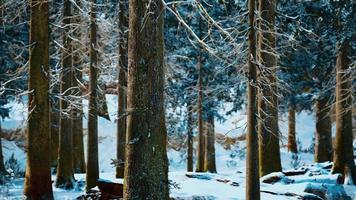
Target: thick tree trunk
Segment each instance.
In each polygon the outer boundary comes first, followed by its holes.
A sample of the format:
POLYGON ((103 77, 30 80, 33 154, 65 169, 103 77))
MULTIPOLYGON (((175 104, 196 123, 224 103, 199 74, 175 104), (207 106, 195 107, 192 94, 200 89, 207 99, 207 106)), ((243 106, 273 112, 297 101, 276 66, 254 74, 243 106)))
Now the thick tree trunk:
POLYGON ((0 178, 1 176, 1 175, 5 175, 6 173, 5 165, 4 164, 4 160, 2 148, 2 134, 1 121, 1 117, 0 120, 0 178))
POLYGON ((74 180, 73 163, 73 148, 72 123, 71 117, 72 111, 72 107, 67 96, 71 95, 70 89, 72 85, 73 67, 72 47, 71 40, 69 36, 70 32, 71 14, 71 4, 69 0, 64 0, 63 5, 63 18, 62 22, 64 27, 63 40, 62 58, 61 81, 61 85, 60 89, 61 93, 60 106, 60 123, 59 130, 60 134, 59 139, 59 152, 58 156, 57 177, 55 185, 58 187, 68 189, 72 189, 74 180))
POLYGON ((88 122, 88 132, 87 155, 86 178, 86 190, 88 190, 96 186, 97 186, 97 181, 99 177, 98 149, 98 121, 97 117, 98 115, 97 106, 98 108, 97 99, 97 76, 98 78, 97 69, 97 54, 96 50, 97 46, 97 41, 96 10, 96 0, 92 0, 90 8, 90 58, 89 77, 90 81, 89 86, 89 99, 88 122))
POLYGON ((321 97, 317 99, 315 107, 316 117, 316 121, 315 142, 315 151, 314 158, 315 162, 319 162, 319 163, 328 161, 332 161, 332 152, 333 154, 332 145, 332 138, 331 125, 330 112, 330 108, 328 104, 328 100, 324 97, 325 98, 321 97))
POLYGON ((194 140, 193 133, 193 124, 194 122, 192 114, 193 114, 193 106, 190 104, 188 104, 187 107, 187 145, 187 171, 189 172, 193 172, 193 149, 194 151, 193 144, 193 138, 194 140))
POLYGON ((24 194, 26 198, 35 200, 40 199, 53 199, 53 194, 52 190, 50 164, 50 116, 49 93, 49 13, 48 2, 45 0, 41 0, 37 1, 33 0, 30 3, 30 37, 29 44, 31 44, 29 52, 29 80, 28 89, 30 92, 28 103, 28 110, 29 112, 27 126, 27 156, 26 171, 24 187, 24 194))
POLYGON ((298 153, 298 149, 296 139, 296 120, 295 115, 296 115, 294 106, 290 106, 289 108, 288 115, 288 151, 294 153, 298 153))
POLYGON ((128 79, 127 108, 130 113, 127 119, 127 135, 126 156, 124 186, 124 199, 152 199, 169 200, 168 172, 168 161, 166 149, 167 137, 165 122, 164 93, 164 48, 163 21, 164 13, 163 2, 159 0, 130 0, 129 26, 128 61, 128 79))
MULTIPOLYGON (((83 134, 83 107, 81 98, 83 94, 80 88, 83 82, 83 76, 82 69, 83 71, 82 53, 81 55, 82 46, 80 42, 73 42, 73 58, 74 72, 72 78, 72 84, 74 95, 79 99, 75 101, 75 107, 72 111, 72 119, 71 124, 72 122, 73 142, 73 169, 75 173, 85 173, 86 168, 85 161, 84 149, 83 134)), ((77 26, 73 28, 75 29, 73 32, 75 38, 80 41, 82 33, 81 28, 81 21, 80 12, 78 8, 73 8, 73 14, 74 12, 73 21, 77 26)), ((81 2, 77 0, 76 3, 79 6, 81 6, 81 2)))
POLYGON ((260 83, 260 92, 258 101, 259 113, 260 118, 258 127, 259 137, 260 175, 262 176, 274 172, 281 171, 281 164, 279 140, 278 121, 278 103, 277 96, 276 67, 276 59, 273 53, 275 49, 275 37, 274 33, 275 29, 275 7, 276 5, 274 0, 259 0, 259 11, 261 19, 259 23, 259 26, 261 30, 258 40, 259 48, 259 61, 262 65, 259 73, 260 83))
POLYGON ((214 116, 213 114, 209 114, 206 124, 206 143, 205 162, 205 171, 212 173, 216 173, 217 172, 216 168, 215 149, 215 131, 214 116))
POLYGON ((199 56, 198 59, 198 68, 199 72, 198 81, 198 138, 197 155, 197 159, 196 172, 205 172, 205 149, 206 139, 204 131, 203 116, 203 105, 202 107, 203 101, 203 95, 202 76, 202 65, 201 56, 199 56))
POLYGON ((246 146, 247 150, 246 157, 246 200, 259 200, 260 198, 259 170, 258 160, 259 162, 258 143, 257 120, 257 116, 256 87, 257 83, 256 66, 256 41, 255 24, 255 12, 256 0, 248 0, 248 6, 249 14, 248 12, 249 22, 248 45, 249 48, 248 53, 248 92, 247 115, 247 142, 246 146))
POLYGON ((118 109, 117 132, 117 160, 118 162, 116 168, 116 178, 124 178, 125 151, 126 139, 126 113, 125 115, 126 109, 126 85, 127 87, 126 78, 126 69, 127 63, 125 58, 127 54, 125 30, 126 29, 125 24, 125 6, 123 1, 119 1, 119 50, 118 55, 119 53, 118 77, 118 84, 117 88, 118 94, 118 109))
POLYGON ((349 66, 351 62, 349 57, 350 55, 351 48, 348 41, 344 41, 342 45, 339 50, 337 58, 336 69, 336 117, 336 134, 334 148, 334 154, 333 159, 334 163, 332 173, 340 173, 348 176, 352 180, 353 184, 356 184, 356 167, 354 161, 353 143, 352 128, 352 93, 351 80, 349 66))

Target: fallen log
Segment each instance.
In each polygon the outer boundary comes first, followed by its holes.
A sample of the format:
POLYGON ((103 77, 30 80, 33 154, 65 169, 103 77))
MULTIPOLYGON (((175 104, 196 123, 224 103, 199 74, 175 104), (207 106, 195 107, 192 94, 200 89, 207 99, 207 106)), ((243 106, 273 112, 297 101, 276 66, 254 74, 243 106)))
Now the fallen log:
POLYGON ((107 180, 101 179, 99 179, 98 182, 98 186, 100 193, 101 191, 102 198, 103 200, 106 199, 118 199, 123 198, 123 184, 119 183, 115 183, 107 180))
POLYGON ((327 184, 321 184, 313 183, 309 183, 306 187, 304 191, 304 192, 316 195, 322 198, 322 199, 333 200, 351 200, 353 199, 349 196, 346 193, 343 185, 327 184))

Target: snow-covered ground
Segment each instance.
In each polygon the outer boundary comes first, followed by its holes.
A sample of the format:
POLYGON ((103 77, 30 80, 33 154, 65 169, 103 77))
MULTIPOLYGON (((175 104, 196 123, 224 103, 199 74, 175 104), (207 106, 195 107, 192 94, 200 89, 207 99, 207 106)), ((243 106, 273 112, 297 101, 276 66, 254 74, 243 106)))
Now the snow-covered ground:
MULTIPOLYGON (((191 199, 194 197, 203 197, 206 199, 237 199, 241 200, 245 198, 245 153, 244 149, 245 145, 244 141, 238 141, 232 149, 226 150, 221 144, 216 144, 216 150, 217 174, 205 174, 200 178, 190 178, 186 176, 186 161, 184 153, 169 149, 168 154, 170 165, 169 179, 175 184, 171 191, 171 196, 186 199, 191 199)), ((111 180, 115 180, 115 170, 111 164, 111 159, 115 159, 116 149, 116 125, 114 121, 116 112, 116 96, 112 95, 107 95, 107 101, 112 122, 99 117, 99 148, 100 178, 111 180)), ((278 200, 299 199, 299 196, 292 196, 284 195, 287 193, 299 195, 305 194, 303 191, 311 178, 306 175, 300 177, 292 184, 288 184, 281 182, 273 184, 261 183, 261 191, 262 199, 269 200, 278 200)), ((297 136, 303 149, 309 148, 312 143, 315 122, 314 117, 311 113, 303 112, 297 115, 297 136)), ((236 136, 244 132, 245 115, 243 111, 230 116, 226 122, 216 124, 216 132, 236 136)), ((21 126, 25 123, 26 115, 26 109, 23 104, 15 103, 11 103, 12 110, 10 114, 10 118, 2 122, 3 129, 12 129, 21 126)), ((281 148, 281 153, 283 169, 291 169, 297 166, 309 166, 313 164, 313 155, 309 153, 298 153, 299 161, 294 163, 291 155, 285 148, 281 148)), ((0 199, 21 199, 23 188, 23 179, 16 179, 4 187, 0 187, 0 199)), ((11 142, 3 140, 5 160, 9 158, 13 152, 23 170, 25 167, 25 155, 23 150, 16 146, 15 142, 11 142)), ((82 194, 81 186, 71 191, 66 191, 54 188, 55 198, 59 200, 74 199, 82 194)), ((281 115, 280 130, 283 135, 281 143, 286 145, 286 134, 288 129, 286 116, 281 115)), ((356 198, 356 187, 346 186, 346 190, 352 198, 356 198)), ((75 174, 76 180, 85 180, 85 174, 75 174)), ((84 128, 86 128, 86 119, 84 119, 84 128)))

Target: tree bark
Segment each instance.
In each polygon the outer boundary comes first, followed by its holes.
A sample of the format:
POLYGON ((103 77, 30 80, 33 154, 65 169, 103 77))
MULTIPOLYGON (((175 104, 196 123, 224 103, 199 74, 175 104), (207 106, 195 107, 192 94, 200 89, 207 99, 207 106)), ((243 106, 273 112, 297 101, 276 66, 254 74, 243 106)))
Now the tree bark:
POLYGON ((275 37, 274 33, 275 29, 275 7, 276 5, 274 0, 259 0, 259 11, 261 19, 259 23, 259 27, 261 30, 258 40, 259 48, 259 61, 262 65, 259 72, 260 84, 260 92, 258 102, 260 120, 258 125, 259 139, 259 155, 260 175, 263 176, 273 172, 281 171, 281 164, 279 140, 278 121, 278 101, 277 94, 276 67, 276 59, 273 53, 275 50, 275 37))
POLYGON ((320 162, 332 161, 332 152, 333 154, 332 145, 332 138, 331 125, 330 112, 330 108, 328 104, 328 100, 324 97, 319 97, 316 102, 315 108, 316 110, 316 122, 315 143, 315 151, 314 158, 315 162, 322 163, 320 162))
POLYGON ((127 120, 127 135, 126 156, 124 186, 124 199, 154 199, 169 200, 168 172, 168 161, 166 149, 167 137, 165 122, 164 93, 164 44, 163 25, 164 9, 162 0, 129 0, 129 31, 128 54, 128 80, 127 109, 129 113, 127 120))
POLYGON ((29 71, 28 90, 30 91, 28 105, 28 113, 29 111, 27 127, 27 155, 26 172, 24 186, 24 194, 27 199, 39 200, 44 199, 53 199, 53 194, 52 190, 50 164, 50 116, 49 93, 49 13, 48 2, 45 0, 32 0, 30 3, 30 35, 29 44, 31 44, 29 52, 29 71))
POLYGON ((288 115, 288 151, 294 153, 298 153, 298 149, 296 139, 296 125, 295 110, 294 106, 290 106, 289 108, 288 115))
POLYGON ((216 173, 217 172, 216 168, 215 149, 215 131, 214 116, 213 114, 209 114, 207 119, 206 126, 206 143, 205 162, 205 171, 212 173, 216 173))
POLYGON ((337 56, 336 71, 336 134, 334 148, 334 154, 333 158, 334 164, 332 169, 332 173, 340 173, 349 176, 353 184, 356 184, 356 167, 354 161, 353 143, 352 128, 352 99, 351 72, 349 66, 351 62, 349 57, 350 55, 351 48, 348 41, 344 41, 340 48, 337 56))
POLYGON ((72 123, 71 117, 72 111, 72 107, 70 104, 68 96, 71 95, 71 91, 73 71, 72 42, 71 38, 69 37, 70 31, 70 26, 72 14, 71 13, 71 4, 69 0, 64 0, 63 5, 63 17, 62 21, 64 29, 63 38, 62 60, 61 79, 61 85, 60 89, 61 93, 60 106, 60 123, 59 130, 60 134, 59 139, 59 148, 57 172, 56 187, 68 189, 72 189, 74 180, 73 161, 73 148, 72 123))
POLYGON ((118 55, 119 53, 118 77, 118 84, 117 88, 118 94, 118 109, 117 132, 117 158, 118 164, 116 167, 116 178, 124 178, 125 151, 126 139, 126 118, 125 114, 126 110, 126 85, 127 87, 126 78, 126 70, 127 66, 126 57, 127 53, 126 40, 126 36, 124 33, 126 28, 125 25, 125 6, 123 0, 119 0, 119 50, 118 55))
POLYGON ((6 173, 5 165, 4 164, 4 160, 2 148, 2 133, 1 122, 1 118, 0 121, 0 178, 1 176, 1 175, 5 175, 6 173))
POLYGON ((248 18, 249 22, 248 43, 248 92, 247 115, 247 142, 246 146, 247 150, 246 157, 246 200, 259 200, 260 198, 259 169, 258 160, 259 162, 258 145, 257 118, 256 85, 257 85, 256 64, 256 46, 255 17, 255 8, 256 0, 248 0, 248 18))
MULTIPOLYGON (((51 122, 51 126, 50 130, 51 134, 51 167, 53 167, 57 168, 58 155, 59 139, 59 120, 60 116, 59 111, 59 100, 56 98, 55 97, 51 103, 51 117, 50 115, 51 122)), ((53 87, 52 93, 57 94, 59 93, 59 87, 56 83, 53 87)))
POLYGON ((194 151, 193 144, 194 139, 193 134, 193 124, 194 122, 192 114, 193 114, 193 106, 190 104, 188 104, 187 107, 187 145, 187 171, 189 172, 193 172, 193 149, 194 151))
POLYGON ((97 68, 97 50, 96 52, 97 44, 97 39, 96 10, 96 0, 92 0, 90 6, 90 58, 89 77, 90 81, 89 86, 89 99, 88 122, 88 132, 87 155, 86 178, 86 190, 88 190, 96 186, 97 186, 97 181, 99 177, 98 149, 98 122, 97 115, 98 117, 97 105, 97 79, 98 75, 97 68))
POLYGON ((202 66, 201 55, 199 55, 198 58, 198 69, 199 73, 198 80, 198 137, 197 156, 197 161, 196 172, 205 172, 205 149, 206 139, 204 131, 203 116, 203 95, 202 76, 202 66))

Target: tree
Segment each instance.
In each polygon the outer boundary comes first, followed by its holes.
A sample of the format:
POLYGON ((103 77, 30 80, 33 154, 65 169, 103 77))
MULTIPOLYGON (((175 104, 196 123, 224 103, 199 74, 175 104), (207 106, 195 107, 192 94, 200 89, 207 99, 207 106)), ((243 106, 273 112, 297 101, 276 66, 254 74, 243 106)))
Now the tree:
POLYGON ((89 86, 89 100, 88 123, 88 132, 87 155, 86 178, 86 190, 89 190, 97 185, 97 181, 99 177, 98 149, 98 123, 97 96, 98 98, 97 87, 98 87, 97 82, 98 75, 97 68, 97 39, 96 10, 96 0, 92 0, 90 4, 90 56, 89 77, 90 81, 89 86))
POLYGON ((263 176, 273 172, 281 171, 281 164, 279 140, 278 121, 278 104, 277 91, 276 70, 275 45, 276 41, 275 36, 275 9, 276 5, 274 0, 259 0, 259 11, 260 15, 259 28, 261 32, 259 33, 258 42, 259 49, 258 60, 261 65, 259 68, 259 77, 260 89, 258 99, 258 107, 260 120, 258 125, 259 139, 259 143, 260 175, 263 176))
POLYGON ((53 199, 53 195, 51 182, 50 161, 50 133, 49 92, 49 27, 49 15, 48 1, 42 0, 32 0, 30 3, 30 42, 29 79, 28 89, 31 93, 29 95, 28 106, 29 116, 28 114, 27 141, 27 159, 25 180, 24 187, 24 194, 29 199, 53 199))
POLYGON ((205 167, 204 165, 205 170, 211 173, 215 173, 217 172, 216 168, 215 151, 215 124, 214 119, 215 121, 214 115, 215 114, 210 112, 207 117, 206 124, 206 143, 205 162, 205 167))
POLYGON ((4 160, 2 148, 2 135, 1 120, 1 116, 0 118, 0 177, 6 174, 6 168, 5 170, 4 160))
POLYGON ((187 106, 187 171, 189 172, 193 172, 193 153, 194 149, 193 145, 194 139, 193 132, 193 128, 194 120, 192 114, 193 116, 193 105, 188 103, 187 106))
POLYGON ((257 85, 256 60, 256 46, 255 17, 255 7, 256 5, 255 0, 248 0, 248 22, 249 26, 248 39, 248 72, 247 76, 248 80, 248 91, 247 114, 247 142, 246 146, 247 150, 246 157, 246 200, 260 200, 259 168, 258 161, 259 163, 258 143, 257 120, 256 83, 257 85))
POLYGON ((74 76, 73 63, 72 48, 72 40, 70 37, 71 29, 71 25, 70 25, 72 17, 71 10, 71 2, 68 0, 64 0, 63 5, 63 17, 62 21, 64 29, 63 36, 62 62, 61 75, 61 83, 60 90, 62 96, 60 100, 60 116, 59 133, 60 131, 59 140, 58 161, 57 172, 56 187, 68 189, 72 189, 74 180, 73 159, 73 138, 72 119, 73 115, 72 106, 70 104, 68 96, 72 94, 72 76, 74 76))
MULTIPOLYGON (((85 173, 85 167, 86 169, 85 160, 84 150, 83 133, 83 114, 82 95, 81 86, 83 82, 83 56, 81 52, 82 46, 80 42, 82 34, 81 24, 82 22, 80 13, 79 8, 73 7, 73 13, 72 20, 76 26, 72 25, 74 30, 73 31, 73 37, 80 41, 78 42, 73 40, 73 72, 71 77, 72 81, 73 95, 78 99, 73 101, 73 107, 71 115, 71 119, 73 136, 73 169, 75 173, 85 173)), ((77 6, 79 7, 81 6, 80 1, 76 1, 77 6)))
POLYGON ((333 160, 334 164, 332 169, 332 173, 340 173, 345 176, 349 176, 350 183, 355 185, 356 181, 356 168, 354 160, 353 144, 352 123, 352 111, 351 107, 352 103, 352 92, 350 70, 350 60, 349 56, 351 55, 352 49, 347 38, 340 44, 339 52, 337 56, 336 69, 336 131, 334 151, 334 156, 333 160))
POLYGON ((127 41, 125 32, 126 28, 125 5, 123 1, 119 1, 119 45, 118 52, 119 56, 118 73, 118 84, 117 88, 118 94, 118 109, 117 132, 117 159, 118 163, 116 167, 116 178, 123 178, 124 176, 125 153, 126 137, 126 88, 127 84, 126 82, 126 78, 127 60, 126 62, 127 54, 127 49, 126 45, 127 41))
POLYGON ((292 152, 293 153, 298 153, 298 149, 296 139, 296 117, 295 119, 296 110, 294 106, 290 106, 289 108, 288 115, 288 151, 292 152))
POLYGON ((129 28, 128 51, 128 80, 127 109, 129 113, 127 120, 127 141, 125 171, 124 199, 156 199, 169 200, 168 172, 168 162, 166 148, 167 136, 165 122, 164 99, 164 41, 163 28, 164 24, 163 19, 164 13, 163 2, 159 0, 150 1, 146 0, 129 0, 129 28), (144 19, 145 23, 141 23, 144 19))

